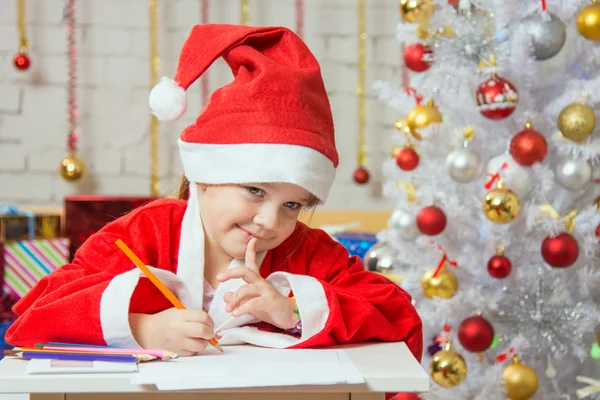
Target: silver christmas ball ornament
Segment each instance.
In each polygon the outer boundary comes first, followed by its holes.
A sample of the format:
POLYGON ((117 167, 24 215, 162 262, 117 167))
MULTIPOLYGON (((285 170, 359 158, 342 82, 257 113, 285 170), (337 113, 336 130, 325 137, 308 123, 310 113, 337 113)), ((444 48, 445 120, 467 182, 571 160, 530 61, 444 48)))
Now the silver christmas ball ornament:
POLYGON ((383 274, 393 274, 394 266, 398 254, 394 247, 390 243, 384 242, 379 242, 370 248, 365 255, 364 260, 364 266, 368 271, 377 272, 383 274))
POLYGON ((582 189, 591 182, 593 174, 592 168, 586 160, 582 159, 575 159, 567 158, 562 160, 556 165, 555 172, 555 179, 564 188, 571 191, 577 191, 582 189))
POLYGON ((388 222, 390 228, 395 230, 396 233, 403 239, 408 241, 413 240, 417 237, 420 233, 416 224, 416 217, 407 212, 403 210, 397 209, 392 214, 388 222))
POLYGON ((451 178, 456 181, 462 183, 470 182, 476 179, 482 171, 482 162, 479 154, 466 148, 458 148, 451 152, 446 159, 446 168, 451 178))
POLYGON ((560 52, 566 41, 566 28, 563 22, 557 16, 552 13, 545 15, 534 13, 525 19, 525 26, 532 42, 533 50, 533 55, 536 60, 545 60, 553 57, 560 52))

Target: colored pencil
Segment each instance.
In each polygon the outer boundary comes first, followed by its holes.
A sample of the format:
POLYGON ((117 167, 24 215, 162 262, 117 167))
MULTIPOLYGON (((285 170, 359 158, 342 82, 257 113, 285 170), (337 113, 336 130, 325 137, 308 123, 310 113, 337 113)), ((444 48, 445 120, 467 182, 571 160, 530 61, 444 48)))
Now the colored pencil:
MULTIPOLYGON (((142 271, 147 277, 177 309, 185 309, 185 307, 173 293, 160 281, 132 251, 121 239, 117 239, 116 244, 135 265, 142 270, 142 271)), ((221 352, 224 352, 215 337, 208 340, 211 345, 221 352)))
POLYGON ((19 348, 17 347, 11 350, 4 350, 4 356, 11 356, 16 357, 24 353, 29 353, 46 354, 50 356, 49 358, 55 354, 63 354, 99 356, 116 357, 135 357, 139 361, 149 361, 156 360, 158 357, 148 354, 137 354, 133 353, 129 354, 100 353, 92 353, 76 351, 71 351, 49 350, 39 349, 19 348))
POLYGON ((82 353, 116 354, 124 354, 128 355, 137 354, 147 354, 165 360, 177 358, 177 354, 169 351, 161 350, 135 349, 113 348, 80 347, 75 348, 66 346, 65 347, 57 346, 45 346, 41 349, 52 351, 66 351, 82 353))
POLYGON ((36 344, 35 347, 56 346, 80 347, 84 347, 105 348, 116 348, 113 346, 91 345, 92 344, 76 344, 72 343, 54 342, 50 342, 46 343, 36 344))
POLYGON ((139 356, 111 355, 100 354, 80 353, 51 352, 37 351, 23 352, 5 351, 4 356, 10 356, 28 360, 35 359, 48 359, 57 360, 80 361, 91 361, 114 362, 133 362, 137 363, 140 361, 149 361, 149 357, 139 356))

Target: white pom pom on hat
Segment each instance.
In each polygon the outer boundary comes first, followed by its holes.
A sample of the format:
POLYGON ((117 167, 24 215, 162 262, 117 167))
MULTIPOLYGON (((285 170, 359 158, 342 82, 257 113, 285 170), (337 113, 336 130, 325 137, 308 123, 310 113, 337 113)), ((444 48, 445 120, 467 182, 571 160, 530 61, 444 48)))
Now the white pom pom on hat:
POLYGON ((149 105, 154 115, 161 121, 174 121, 180 118, 185 112, 187 108, 187 94, 184 88, 180 87, 173 79, 166 77, 162 77, 159 83, 154 86, 151 91, 149 97, 149 105))

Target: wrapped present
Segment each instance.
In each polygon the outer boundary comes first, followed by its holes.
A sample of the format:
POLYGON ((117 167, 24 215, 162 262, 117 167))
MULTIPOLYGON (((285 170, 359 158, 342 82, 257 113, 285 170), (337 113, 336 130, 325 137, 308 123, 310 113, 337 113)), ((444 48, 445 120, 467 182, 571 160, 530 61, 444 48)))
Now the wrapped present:
POLYGON ((38 210, 34 211, 19 208, 17 205, 11 204, 6 205, 0 205, 0 242, 25 240, 44 239, 51 239, 62 236, 62 218, 61 213, 54 210, 38 210))
POLYGON ((58 238, 56 239, 45 239, 10 242, 4 243, 4 283, 3 288, 5 293, 8 293, 18 299, 28 292, 40 279, 57 268, 69 262, 69 241, 65 238, 58 238))
POLYGON ((77 195, 65 197, 65 235, 70 242, 69 258, 73 259, 74 255, 77 250, 90 236, 98 231, 108 223, 118 218, 143 205, 157 199, 157 197, 116 196, 86 195, 77 195))
POLYGON ((367 252, 373 245, 377 243, 377 239, 376 235, 371 233, 357 232, 342 232, 334 236, 335 239, 345 246, 348 251, 350 255, 357 256, 363 260, 367 252))

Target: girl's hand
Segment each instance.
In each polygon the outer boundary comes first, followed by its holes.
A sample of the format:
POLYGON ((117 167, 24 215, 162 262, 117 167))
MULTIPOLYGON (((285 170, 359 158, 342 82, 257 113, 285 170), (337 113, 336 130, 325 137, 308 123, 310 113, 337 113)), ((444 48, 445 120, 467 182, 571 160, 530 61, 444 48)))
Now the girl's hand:
POLYGON ((231 279, 240 278, 247 282, 235 292, 227 292, 223 297, 227 305, 225 310, 236 317, 246 314, 251 314, 256 318, 284 330, 292 328, 298 318, 294 311, 296 307, 296 301, 281 294, 268 282, 261 277, 258 272, 259 268, 256 264, 256 238, 252 238, 248 244, 245 259, 245 266, 231 269, 218 275, 217 279, 222 283, 231 279))
POLYGON ((129 314, 129 319, 132 332, 135 339, 144 349, 162 349, 174 352, 181 356, 189 356, 194 355, 206 348, 209 340, 213 337, 213 330, 214 324, 210 316, 202 310, 187 309, 183 310, 172 308, 152 315, 144 314, 129 314))

